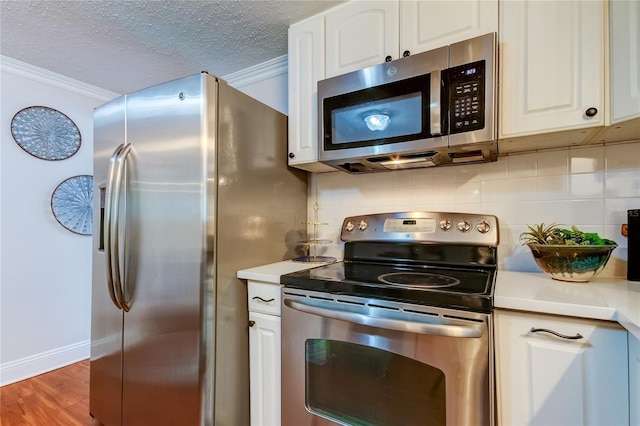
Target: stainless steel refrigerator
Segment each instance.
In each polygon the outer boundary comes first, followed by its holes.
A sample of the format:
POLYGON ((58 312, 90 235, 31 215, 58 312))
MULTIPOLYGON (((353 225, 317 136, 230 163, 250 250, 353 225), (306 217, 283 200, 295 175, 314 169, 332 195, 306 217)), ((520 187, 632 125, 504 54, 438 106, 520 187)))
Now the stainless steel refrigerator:
POLYGON ((286 164, 287 117, 233 88, 218 78, 202 73, 154 86, 113 100, 97 108, 94 114, 94 223, 90 390, 90 412, 104 425, 249 425, 248 326, 246 286, 236 278, 236 270, 295 257, 297 241, 305 237, 307 182, 305 173, 289 169, 286 164))

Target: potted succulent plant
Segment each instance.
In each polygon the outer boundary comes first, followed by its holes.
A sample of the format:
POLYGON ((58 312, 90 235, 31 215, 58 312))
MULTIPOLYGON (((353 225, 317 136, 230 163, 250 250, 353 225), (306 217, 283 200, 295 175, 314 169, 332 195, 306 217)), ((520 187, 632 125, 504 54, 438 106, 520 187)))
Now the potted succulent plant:
POLYGON ((529 247, 536 263, 542 270, 556 280, 579 282, 587 282, 602 271, 610 257, 611 253, 617 246, 614 241, 602 238, 596 233, 586 233, 573 226, 569 229, 563 228, 556 224, 546 225, 543 223, 532 226, 528 226, 529 230, 520 234, 520 241, 529 247))

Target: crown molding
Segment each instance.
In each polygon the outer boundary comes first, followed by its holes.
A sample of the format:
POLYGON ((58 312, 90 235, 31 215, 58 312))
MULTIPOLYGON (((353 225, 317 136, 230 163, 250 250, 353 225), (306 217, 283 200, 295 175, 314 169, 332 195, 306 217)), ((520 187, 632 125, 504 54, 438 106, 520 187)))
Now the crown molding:
POLYGON ((267 79, 288 73, 288 55, 284 55, 256 65, 227 75, 222 77, 228 84, 236 88, 263 81, 267 79))
POLYGON ((25 63, 9 57, 0 55, 0 71, 16 75, 66 90, 104 102, 109 101, 121 95, 107 90, 78 81, 57 73, 25 63))

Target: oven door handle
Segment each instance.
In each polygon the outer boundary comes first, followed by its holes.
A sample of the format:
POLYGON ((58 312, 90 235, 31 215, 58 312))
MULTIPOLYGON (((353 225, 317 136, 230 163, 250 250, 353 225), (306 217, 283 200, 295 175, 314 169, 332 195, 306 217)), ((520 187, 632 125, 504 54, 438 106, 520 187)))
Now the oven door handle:
POLYGON ((374 317, 353 312, 335 309, 329 309, 290 299, 285 299, 283 303, 288 307, 295 310, 327 318, 341 320, 362 325, 405 332, 418 333, 422 334, 464 338, 476 338, 481 337, 483 333, 481 329, 473 326, 469 326, 446 324, 434 324, 380 317, 374 317))

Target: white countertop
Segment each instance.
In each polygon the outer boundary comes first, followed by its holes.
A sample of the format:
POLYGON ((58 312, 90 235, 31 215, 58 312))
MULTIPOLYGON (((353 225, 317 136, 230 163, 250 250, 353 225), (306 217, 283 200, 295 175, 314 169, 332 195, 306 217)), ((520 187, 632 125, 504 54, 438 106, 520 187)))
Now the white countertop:
MULTIPOLYGON (((497 276, 497 280, 494 295, 494 307, 501 308, 604 320, 617 321, 640 340, 640 283, 618 278, 597 278, 587 283, 573 283, 554 280, 543 273, 530 273, 499 270, 497 276)), ((308 263, 294 262, 289 260, 242 270, 237 273, 238 278, 274 283, 279 283, 280 275, 323 265, 322 263, 308 263)))
POLYGON ((586 283, 576 283, 553 280, 543 273, 530 273, 506 271, 498 271, 494 300, 494 307, 587 318, 617 321, 640 340, 640 282, 629 281, 619 278, 598 278, 586 283))
POLYGON ((237 277, 241 279, 246 279, 255 280, 272 283, 280 283, 280 276, 289 273, 324 265, 326 263, 314 263, 294 262, 290 260, 259 266, 252 268, 241 270, 237 272, 237 277))

